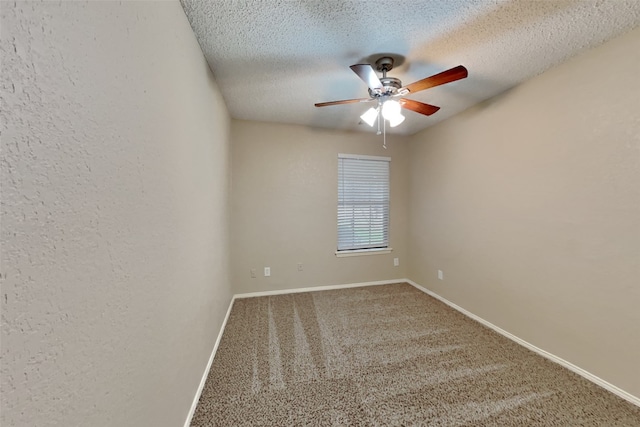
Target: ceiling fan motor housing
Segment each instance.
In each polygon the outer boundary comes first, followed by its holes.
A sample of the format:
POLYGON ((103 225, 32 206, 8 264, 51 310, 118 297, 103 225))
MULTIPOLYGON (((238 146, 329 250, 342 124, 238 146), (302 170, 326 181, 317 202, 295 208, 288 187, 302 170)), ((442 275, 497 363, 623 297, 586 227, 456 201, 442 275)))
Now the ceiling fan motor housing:
POLYGON ((399 79, 391 77, 384 77, 380 79, 383 87, 380 89, 369 89, 370 96, 374 98, 393 95, 402 87, 402 83, 399 79))

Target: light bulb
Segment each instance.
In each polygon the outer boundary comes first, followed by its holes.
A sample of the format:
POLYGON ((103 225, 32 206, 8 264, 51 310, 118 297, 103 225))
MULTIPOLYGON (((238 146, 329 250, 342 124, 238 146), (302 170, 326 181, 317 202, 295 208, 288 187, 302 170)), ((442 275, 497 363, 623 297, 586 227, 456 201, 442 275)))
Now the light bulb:
POLYGON ((398 114, 390 119, 389 118, 390 126, 392 128, 397 126, 402 123, 405 119, 405 118, 402 114, 398 113, 398 114))
POLYGON ((392 100, 388 100, 383 103, 382 108, 382 114, 384 118, 390 121, 395 117, 401 115, 401 107, 398 101, 392 100))
POLYGON ((372 127, 374 124, 377 118, 378 114, 378 110, 375 108, 371 108, 368 110, 362 115, 360 117, 365 123, 372 127))

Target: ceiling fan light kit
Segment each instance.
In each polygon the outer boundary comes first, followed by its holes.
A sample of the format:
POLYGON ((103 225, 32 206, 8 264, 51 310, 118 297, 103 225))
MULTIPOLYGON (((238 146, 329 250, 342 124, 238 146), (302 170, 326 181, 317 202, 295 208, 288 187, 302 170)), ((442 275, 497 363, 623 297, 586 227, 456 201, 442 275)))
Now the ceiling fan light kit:
POLYGON ((403 122, 404 122, 405 118, 403 115, 398 113, 398 114, 390 118, 387 118, 387 120, 389 120, 390 127, 395 127, 399 125, 403 122))
POLYGON ((398 116, 401 116, 401 107, 399 102, 391 99, 387 99, 382 105, 382 114, 384 118, 390 121, 398 118, 398 116))
POLYGON ((401 113, 401 109, 407 109, 428 116, 438 111, 440 107, 401 97, 406 95, 462 79, 468 76, 468 70, 461 65, 404 86, 399 79, 387 76, 387 72, 393 69, 394 61, 392 57, 384 56, 375 61, 376 70, 383 74, 379 78, 371 64, 357 64, 349 67, 368 85, 369 98, 364 98, 316 103, 315 107, 322 107, 334 105, 377 101, 377 107, 371 108, 359 117, 370 126, 373 126, 380 115, 389 122, 390 127, 396 127, 406 119, 401 113))
POLYGON ((365 123, 372 127, 375 123, 378 116, 379 112, 378 108, 372 108, 374 107, 370 108, 363 114, 360 117, 365 123))

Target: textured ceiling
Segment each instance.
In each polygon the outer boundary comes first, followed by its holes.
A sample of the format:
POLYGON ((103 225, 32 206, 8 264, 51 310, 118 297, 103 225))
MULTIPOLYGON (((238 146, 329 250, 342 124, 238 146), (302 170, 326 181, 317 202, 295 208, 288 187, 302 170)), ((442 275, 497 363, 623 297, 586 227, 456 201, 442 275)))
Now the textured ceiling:
POLYGON ((182 0, 183 7, 217 81, 232 118, 374 132, 372 128, 359 123, 359 116, 372 104, 353 104, 316 108, 313 103, 336 100, 367 97, 367 87, 348 66, 367 62, 379 53, 392 53, 405 61, 391 71, 388 76, 400 78, 405 85, 461 64, 469 70, 469 78, 409 95, 410 99, 440 106, 441 110, 429 117, 405 110, 406 121, 393 130, 398 133, 412 134, 500 93, 587 49, 640 25, 640 0, 495 1, 485 0, 407 0, 401 1, 337 0, 182 0))

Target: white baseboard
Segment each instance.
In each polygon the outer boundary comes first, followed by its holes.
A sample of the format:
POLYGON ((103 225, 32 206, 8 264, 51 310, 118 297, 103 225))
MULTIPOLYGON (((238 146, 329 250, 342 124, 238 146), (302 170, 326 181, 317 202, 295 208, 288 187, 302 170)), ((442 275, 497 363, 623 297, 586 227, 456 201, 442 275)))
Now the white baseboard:
POLYGON ((524 340, 502 329, 480 317, 470 312, 435 293, 408 279, 403 280, 421 291, 437 299, 465 315, 473 319, 517 343, 564 367, 626 400, 635 405, 640 406, 640 398, 633 395, 579 367, 524 340))
POLYGON ((193 401, 191 407, 184 425, 184 427, 190 427, 190 425, 196 409, 210 370, 217 350, 219 346, 220 342, 234 302, 235 297, 232 297, 224 319, 220 329, 211 354, 206 367, 193 401))
POLYGON ((394 279, 381 281, 367 282, 362 282, 349 284, 333 285, 309 287, 301 288, 278 290, 255 292, 238 294, 234 295, 234 299, 239 298, 247 298, 265 296, 277 295, 306 292, 330 290, 349 288, 369 286, 382 285, 405 282, 407 279, 400 278, 402 279, 394 279))

